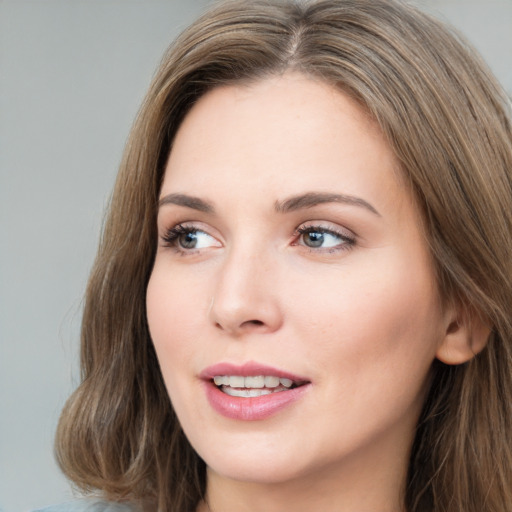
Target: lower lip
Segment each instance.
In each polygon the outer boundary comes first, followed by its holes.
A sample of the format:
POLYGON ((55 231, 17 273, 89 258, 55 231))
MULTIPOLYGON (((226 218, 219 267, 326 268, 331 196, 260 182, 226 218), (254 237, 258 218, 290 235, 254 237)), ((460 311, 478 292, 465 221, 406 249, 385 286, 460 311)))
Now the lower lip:
POLYGON ((285 391, 281 391, 257 397, 236 397, 228 395, 220 390, 212 381, 205 381, 206 394, 209 402, 213 409, 218 413, 228 418, 237 420, 252 421, 263 420, 276 414, 291 405, 302 397, 310 387, 310 383, 285 391))

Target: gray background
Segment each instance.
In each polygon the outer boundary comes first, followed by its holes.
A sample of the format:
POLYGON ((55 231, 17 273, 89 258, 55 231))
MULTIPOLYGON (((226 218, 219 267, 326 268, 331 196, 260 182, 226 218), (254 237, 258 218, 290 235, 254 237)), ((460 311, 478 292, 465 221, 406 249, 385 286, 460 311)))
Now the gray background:
MULTIPOLYGON (((82 296, 95 251, 103 214, 130 125, 162 53, 174 36, 209 2, 205 0, 0 0, 0 419, 0 512, 17 512, 68 499, 72 492, 53 461, 52 442, 59 411, 78 378, 77 348, 82 296)), ((510 94, 512 90, 512 0, 420 0, 416 2, 448 19, 477 46, 510 94)))

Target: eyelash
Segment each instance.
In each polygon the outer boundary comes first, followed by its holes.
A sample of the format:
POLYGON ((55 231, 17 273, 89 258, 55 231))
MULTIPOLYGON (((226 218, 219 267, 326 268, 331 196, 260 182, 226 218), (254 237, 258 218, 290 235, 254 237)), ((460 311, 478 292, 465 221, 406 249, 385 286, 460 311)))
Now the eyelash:
POLYGON ((167 229, 165 233, 162 237, 163 241, 170 245, 175 242, 179 235, 183 234, 187 234, 198 230, 194 228, 188 228, 181 224, 180 224, 168 229, 167 229))
MULTIPOLYGON (((295 233, 295 237, 297 240, 309 233, 317 233, 331 235, 340 239, 341 243, 334 247, 324 248, 321 247, 317 248, 310 247, 304 244, 299 244, 301 245, 311 252, 324 252, 331 253, 348 250, 352 249, 356 244, 356 240, 354 236, 351 236, 344 232, 318 225, 303 225, 296 229, 295 233)), ((299 245, 297 241, 292 245, 299 245)))
POLYGON ((162 240, 165 246, 170 247, 174 249, 178 252, 184 254, 193 251, 193 249, 187 249, 183 248, 178 245, 178 240, 181 235, 185 235, 189 234, 196 233, 203 230, 191 226, 189 227, 182 224, 179 224, 175 226, 166 230, 165 234, 162 236, 162 240))
MULTIPOLYGON (((332 253, 340 251, 349 250, 355 246, 356 242, 355 237, 347 235, 346 233, 318 225, 304 225, 297 228, 294 233, 294 241, 291 245, 299 245, 306 248, 309 252, 325 252, 332 253), (299 243, 300 238, 309 233, 319 233, 325 235, 331 235, 340 239, 342 242, 334 247, 320 247, 316 248, 308 246, 304 243, 299 243)), ((162 238, 165 247, 173 248, 178 253, 183 255, 190 254, 199 250, 192 248, 187 249, 179 245, 179 236, 197 233, 204 233, 208 236, 212 236, 202 230, 192 226, 187 226, 183 224, 179 224, 171 228, 167 229, 162 238)))

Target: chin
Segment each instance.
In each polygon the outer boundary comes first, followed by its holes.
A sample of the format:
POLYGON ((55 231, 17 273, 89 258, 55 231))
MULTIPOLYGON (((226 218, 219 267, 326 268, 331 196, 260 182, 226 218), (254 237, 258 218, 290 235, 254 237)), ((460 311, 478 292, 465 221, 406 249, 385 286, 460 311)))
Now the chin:
POLYGON ((264 484, 276 484, 286 482, 300 477, 306 466, 304 455, 300 450, 289 451, 284 447, 279 447, 280 443, 276 442, 271 445, 263 446, 255 440, 250 441, 250 435, 245 439, 241 436, 235 436, 230 442, 221 442, 215 443, 216 449, 212 450, 212 445, 204 447, 204 440, 201 446, 194 446, 198 454, 206 463, 208 470, 223 478, 251 483, 264 484), (297 459, 302 454, 301 460, 297 459))
POLYGON ((272 485, 281 484, 295 480, 301 476, 301 471, 297 471, 295 467, 289 463, 282 463, 275 460, 275 456, 269 458, 261 459, 255 464, 253 460, 233 460, 217 463, 212 466, 207 463, 208 471, 212 472, 225 479, 248 483, 263 485, 272 485))

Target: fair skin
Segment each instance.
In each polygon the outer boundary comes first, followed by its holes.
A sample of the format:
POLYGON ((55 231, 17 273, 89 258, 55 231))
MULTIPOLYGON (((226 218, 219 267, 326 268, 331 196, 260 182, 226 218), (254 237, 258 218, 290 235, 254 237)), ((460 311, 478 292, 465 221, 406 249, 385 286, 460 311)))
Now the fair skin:
MULTIPOLYGON (((176 136, 163 181, 158 219, 159 245, 147 292, 147 310, 149 327, 169 395, 189 441, 207 464, 207 497, 212 512, 292 511, 396 512, 403 510, 402 495, 411 443, 428 384, 430 366, 437 355, 461 362, 457 348, 461 338, 455 310, 442 307, 417 207, 401 178, 397 161, 376 125, 351 98, 323 83, 292 72, 248 84, 218 87, 201 98, 187 115, 176 136), (259 377, 258 365, 300 378, 295 391, 283 389, 256 399, 230 396, 229 389, 215 386, 210 373, 231 374, 217 365, 227 363, 246 370, 248 375, 259 377), (277 403, 272 399, 294 395, 291 399, 261 416, 258 404, 277 403)), ((209 510, 203 502, 198 510, 209 510)))

